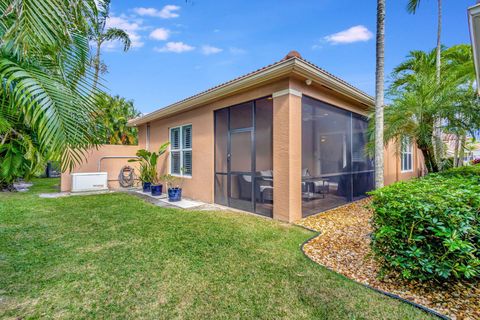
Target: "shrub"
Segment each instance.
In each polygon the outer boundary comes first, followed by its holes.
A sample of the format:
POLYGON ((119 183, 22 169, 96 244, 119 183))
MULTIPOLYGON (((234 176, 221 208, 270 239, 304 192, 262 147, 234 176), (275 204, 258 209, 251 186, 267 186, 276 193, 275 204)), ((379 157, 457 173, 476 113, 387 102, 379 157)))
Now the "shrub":
POLYGON ((454 278, 467 279, 480 277, 480 165, 476 165, 449 170, 445 172, 406 182, 399 182, 372 192, 373 224, 374 228, 372 246, 373 251, 382 264, 384 270, 398 272, 406 279, 445 279, 454 278))

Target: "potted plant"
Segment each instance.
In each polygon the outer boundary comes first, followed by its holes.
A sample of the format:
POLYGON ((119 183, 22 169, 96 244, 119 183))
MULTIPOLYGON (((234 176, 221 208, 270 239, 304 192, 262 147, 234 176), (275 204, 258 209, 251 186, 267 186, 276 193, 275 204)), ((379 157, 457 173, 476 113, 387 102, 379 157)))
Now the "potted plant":
POLYGON ((155 175, 153 179, 152 178, 151 188, 151 195, 154 196, 159 196, 162 194, 162 190, 163 186, 161 183, 161 178, 155 172, 155 175))
MULTIPOLYGON (((129 160, 129 162, 140 162, 140 175, 139 177, 142 182, 142 186, 143 192, 151 192, 152 183, 156 183, 157 186, 159 185, 160 180, 158 176, 157 168, 158 158, 164 154, 169 146, 169 141, 160 146, 158 152, 151 152, 144 149, 138 150, 136 154, 137 158, 129 160)), ((156 192, 158 192, 158 187, 157 187, 156 192)), ((161 187, 160 192, 161 194, 161 187)))
POLYGON ((169 202, 174 202, 181 201, 182 195, 182 188, 177 184, 178 178, 169 174, 165 174, 162 179, 165 183, 167 187, 168 197, 169 202))

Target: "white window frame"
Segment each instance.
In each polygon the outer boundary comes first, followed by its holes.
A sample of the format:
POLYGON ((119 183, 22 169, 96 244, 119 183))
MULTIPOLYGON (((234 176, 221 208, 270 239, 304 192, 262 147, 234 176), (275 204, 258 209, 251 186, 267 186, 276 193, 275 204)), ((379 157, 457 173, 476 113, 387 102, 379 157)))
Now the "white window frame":
POLYGON ((173 176, 184 178, 192 178, 193 172, 193 153, 192 148, 183 148, 183 128, 188 126, 192 126, 191 133, 192 131, 191 138, 191 144, 193 148, 193 124, 185 124, 183 125, 177 126, 169 128, 169 138, 170 144, 169 149, 169 173, 173 176), (192 155, 192 174, 187 174, 183 173, 183 159, 185 151, 190 151, 192 155), (180 153, 180 173, 173 173, 172 170, 173 166, 172 165, 172 151, 180 153), (171 139, 172 135, 172 130, 179 129, 179 137, 180 149, 172 149, 172 143, 171 139))
POLYGON ((413 172, 413 146, 409 138, 408 137, 404 137, 401 142, 401 171, 402 173, 413 172), (411 156, 406 159, 410 159, 410 163, 406 163, 404 162, 405 156, 406 156, 410 155, 411 156))

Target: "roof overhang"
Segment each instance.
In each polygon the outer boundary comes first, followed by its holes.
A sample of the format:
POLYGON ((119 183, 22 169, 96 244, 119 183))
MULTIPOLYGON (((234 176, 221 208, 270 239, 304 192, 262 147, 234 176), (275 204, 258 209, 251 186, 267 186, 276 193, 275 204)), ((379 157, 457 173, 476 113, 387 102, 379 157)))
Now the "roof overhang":
POLYGON ((374 106, 374 99, 365 93, 319 68, 301 59, 296 58, 292 58, 269 66, 247 75, 221 85, 186 99, 157 110, 138 118, 133 119, 128 122, 128 126, 136 126, 160 119, 169 117, 187 110, 193 109, 246 90, 251 88, 260 86, 285 77, 296 75, 304 77, 329 88, 358 102, 364 105, 368 108, 374 106))
POLYGON ((478 4, 469 8, 468 9, 469 23, 471 40, 473 52, 475 68, 477 80, 477 88, 479 95, 480 93, 480 77, 480 4, 478 4))

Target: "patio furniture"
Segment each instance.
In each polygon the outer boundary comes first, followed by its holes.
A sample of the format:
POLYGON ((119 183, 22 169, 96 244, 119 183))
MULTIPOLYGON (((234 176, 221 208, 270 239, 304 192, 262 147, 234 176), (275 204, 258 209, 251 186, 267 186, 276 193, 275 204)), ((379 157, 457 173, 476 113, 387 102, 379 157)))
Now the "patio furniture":
POLYGON ((257 172, 256 183, 256 188, 255 192, 256 194, 256 198, 259 202, 264 203, 268 202, 273 203, 273 170, 265 170, 257 172))
POLYGON ((319 177, 302 177, 302 197, 307 201, 321 198, 321 200, 325 198, 328 193, 329 195, 330 189, 329 182, 327 178, 319 177))
POLYGON ((243 200, 247 200, 250 201, 252 196, 252 178, 250 175, 242 174, 237 177, 239 193, 239 198, 243 200))

